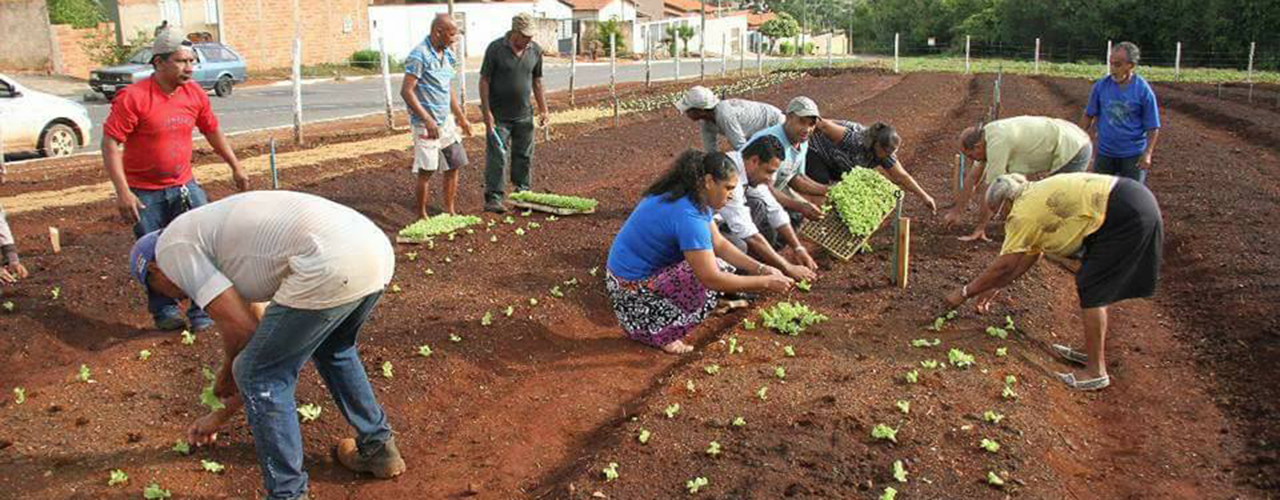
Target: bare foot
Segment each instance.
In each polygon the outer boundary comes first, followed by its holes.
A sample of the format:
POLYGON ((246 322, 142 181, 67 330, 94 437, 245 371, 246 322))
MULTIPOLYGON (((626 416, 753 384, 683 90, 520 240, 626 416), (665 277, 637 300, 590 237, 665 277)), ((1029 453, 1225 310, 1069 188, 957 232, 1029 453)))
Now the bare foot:
POLYGON ((430 217, 426 211, 421 211, 419 214, 419 220, 425 219, 429 219, 430 217))
POLYGON ((979 241, 991 241, 986 235, 984 231, 976 231, 972 234, 965 236, 963 236, 956 238, 960 241, 966 242, 979 241))
POLYGON ((663 351, 672 354, 684 354, 692 351, 693 347, 680 340, 677 340, 665 345, 661 347, 663 351))

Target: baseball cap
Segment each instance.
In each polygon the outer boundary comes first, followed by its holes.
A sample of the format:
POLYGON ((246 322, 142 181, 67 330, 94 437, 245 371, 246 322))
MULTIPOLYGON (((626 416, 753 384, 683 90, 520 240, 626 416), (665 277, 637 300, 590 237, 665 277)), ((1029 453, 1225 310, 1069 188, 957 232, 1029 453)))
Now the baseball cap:
POLYGON ((702 86, 694 86, 688 90, 680 100, 674 103, 678 110, 683 113, 690 109, 698 109, 707 110, 714 109, 719 100, 712 91, 702 86))
POLYGON ((182 30, 174 27, 167 27, 159 32, 153 42, 152 51, 152 55, 160 55, 169 54, 178 51, 182 46, 190 47, 192 44, 187 40, 185 35, 182 30))
POLYGON ((790 101, 787 107, 786 113, 802 117, 821 117, 816 103, 812 99, 802 96, 797 96, 790 101))
POLYGON ((161 231, 157 230, 143 236, 136 241, 130 253, 129 260, 130 272, 133 278, 146 288, 147 286, 147 268, 149 263, 155 260, 156 252, 156 248, 161 231))
POLYGON ((525 36, 532 37, 536 37, 536 31, 534 25, 534 18, 528 13, 520 13, 512 18, 512 30, 525 36))

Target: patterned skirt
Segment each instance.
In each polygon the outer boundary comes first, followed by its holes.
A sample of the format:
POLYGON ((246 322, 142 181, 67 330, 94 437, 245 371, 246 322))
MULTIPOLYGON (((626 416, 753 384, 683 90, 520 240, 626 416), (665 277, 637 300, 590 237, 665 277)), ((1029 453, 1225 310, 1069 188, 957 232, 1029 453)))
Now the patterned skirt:
MULTIPOLYGON (((633 281, 622 279, 608 272, 606 278, 606 285, 614 310, 623 329, 630 339, 652 346, 661 347, 681 339, 706 318, 715 307, 720 293, 707 289, 697 278, 687 261, 682 260, 645 279, 633 281)), ((717 263, 723 271, 732 272, 734 267, 717 259, 717 263)))

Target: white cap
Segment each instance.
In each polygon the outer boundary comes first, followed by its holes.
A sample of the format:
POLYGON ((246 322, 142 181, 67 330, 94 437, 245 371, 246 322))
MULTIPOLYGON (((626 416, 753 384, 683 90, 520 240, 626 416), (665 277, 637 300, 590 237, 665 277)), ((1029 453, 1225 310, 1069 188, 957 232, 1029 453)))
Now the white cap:
POLYGON ((152 49, 153 55, 163 55, 175 52, 185 46, 190 48, 191 42, 187 41, 186 36, 181 29, 169 26, 160 31, 153 42, 152 49))
POLYGON ((816 103, 812 99, 802 96, 797 96, 790 101, 787 107, 786 113, 802 117, 821 117, 816 103))
POLYGON ((685 94, 675 105, 680 112, 683 113, 690 109, 712 110, 718 104, 719 100, 711 90, 701 86, 694 86, 688 90, 685 94))

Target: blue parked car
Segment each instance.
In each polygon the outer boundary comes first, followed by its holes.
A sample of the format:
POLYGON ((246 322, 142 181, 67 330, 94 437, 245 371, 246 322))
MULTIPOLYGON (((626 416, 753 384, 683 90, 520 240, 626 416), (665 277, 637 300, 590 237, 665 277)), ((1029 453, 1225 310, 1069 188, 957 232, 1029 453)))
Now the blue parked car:
MULTIPOLYGON (((193 44, 197 59, 192 78, 207 90, 213 90, 219 98, 231 95, 235 84, 242 83, 246 80, 246 66, 242 57, 225 45, 215 42, 203 42, 193 44)), ((149 47, 140 50, 133 55, 126 64, 98 69, 90 73, 89 85, 94 91, 103 94, 110 101, 119 89, 150 76, 154 70, 150 63, 152 53, 149 47)))

